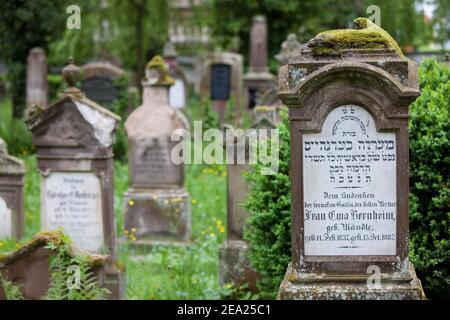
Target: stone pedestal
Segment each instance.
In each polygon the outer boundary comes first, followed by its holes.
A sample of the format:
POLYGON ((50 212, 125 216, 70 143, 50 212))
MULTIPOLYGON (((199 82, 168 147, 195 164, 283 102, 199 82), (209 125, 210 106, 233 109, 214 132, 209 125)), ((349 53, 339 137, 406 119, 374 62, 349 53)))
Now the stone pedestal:
POLYGON ((368 278, 371 275, 331 275, 308 273, 298 273, 289 265, 284 278, 281 283, 277 297, 277 299, 286 300, 419 300, 426 299, 419 279, 417 277, 413 266, 410 262, 409 267, 405 273, 383 274, 380 275, 380 282, 378 285, 368 278))
POLYGON ((178 189, 156 189, 138 190, 130 189, 124 196, 125 213, 125 228, 130 237, 135 237, 137 244, 147 244, 151 245, 166 241, 175 242, 184 242, 189 241, 191 230, 191 199, 189 193, 182 188, 178 189))

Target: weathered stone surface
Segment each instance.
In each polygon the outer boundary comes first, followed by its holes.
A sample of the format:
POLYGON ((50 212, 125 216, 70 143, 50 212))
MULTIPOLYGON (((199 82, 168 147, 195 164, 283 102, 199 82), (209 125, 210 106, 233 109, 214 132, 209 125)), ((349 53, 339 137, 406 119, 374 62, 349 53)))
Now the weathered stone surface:
POLYGON ((134 111, 126 121, 125 128, 129 139, 130 185, 128 192, 124 194, 125 208, 125 228, 127 232, 136 231, 132 233, 133 240, 146 241, 150 244, 154 241, 188 241, 190 237, 191 214, 190 197, 184 188, 184 163, 176 164, 172 159, 171 154, 173 147, 179 142, 171 141, 171 137, 179 137, 187 128, 186 120, 176 110, 169 106, 169 87, 174 83, 163 59, 156 55, 148 65, 146 72, 147 77, 143 84, 143 104, 134 111))
POLYGON ((256 282, 258 278, 258 274, 253 270, 247 257, 248 246, 246 242, 241 240, 227 240, 221 245, 219 253, 219 284, 222 286, 229 284, 236 286, 248 285, 248 288, 255 293, 257 291, 256 282))
MULTIPOLYGON (((42 232, 33 237, 32 240, 16 251, 12 253, 4 255, 0 255, 0 274, 8 281, 21 286, 20 291, 26 300, 40 300, 47 292, 51 283, 51 274, 49 270, 49 258, 56 252, 45 247, 51 242, 58 248, 60 244, 57 232, 42 232)), ((100 286, 105 286, 105 272, 107 256, 99 255, 92 255, 86 259, 91 262, 91 270, 98 280, 100 286)), ((5 293, 0 284, 0 300, 6 300, 5 293)), ((78 249, 74 247, 70 253, 74 257, 78 249)))
POLYGON ((24 225, 24 218, 23 189, 25 169, 23 161, 8 154, 5 142, 0 137, 0 240, 6 238, 19 239, 22 237, 24 225))
POLYGON ((202 100, 211 99, 214 107, 219 114, 219 119, 223 121, 225 110, 227 100, 232 99, 234 103, 237 114, 240 114, 243 100, 243 58, 240 54, 229 52, 211 52, 205 58, 203 64, 202 75, 200 83, 200 96, 202 100))
POLYGON ((306 45, 301 44, 297 39, 297 35, 295 33, 292 33, 288 34, 287 39, 282 43, 280 52, 275 56, 275 58, 281 66, 286 64, 291 60, 296 57, 300 54, 300 50, 306 45))
MULTIPOLYGON (((113 187, 113 155, 112 148, 115 138, 115 131, 120 120, 118 116, 89 99, 75 86, 80 75, 80 69, 72 62, 63 69, 63 76, 68 86, 61 98, 45 108, 30 108, 27 124, 32 134, 32 139, 37 151, 37 163, 41 176, 41 228, 45 231, 50 231, 61 226, 79 247, 92 253, 108 253, 108 270, 114 269, 116 261, 116 230, 113 187)), ((112 292, 121 297, 123 293, 112 292)))
POLYGON ((297 274, 292 268, 290 264, 283 280, 281 283, 277 298, 283 300, 422 300, 426 298, 420 281, 417 277, 414 268, 412 264, 409 265, 408 273, 400 275, 392 274, 382 274, 380 285, 373 284, 367 276, 348 276, 348 277, 319 274, 297 274))
POLYGON ((30 52, 27 61, 27 72, 26 103, 27 107, 36 104, 45 107, 48 105, 48 94, 47 71, 47 61, 45 53, 42 48, 33 48, 30 52))
MULTIPOLYGON (((299 142, 291 144, 292 216, 292 264, 280 288, 279 298, 337 299, 422 298, 423 292, 408 260, 408 107, 420 93, 417 78, 417 66, 397 52, 389 37, 382 31, 375 29, 376 36, 383 36, 390 44, 387 49, 374 47, 369 43, 368 47, 347 38, 342 45, 336 45, 339 54, 303 49, 298 57, 279 69, 279 97, 289 108, 291 140, 299 142), (377 291, 368 291, 364 284, 372 267, 380 271, 381 289, 377 291)), ((363 42, 369 31, 360 33, 341 31, 327 33, 334 41, 347 35, 363 42)), ((313 42, 316 49, 322 47, 317 42, 313 42)))
POLYGON ((252 28, 250 34, 250 60, 249 71, 244 76, 244 87, 246 106, 249 110, 253 108, 257 105, 257 98, 260 93, 268 89, 275 80, 275 76, 268 72, 267 49, 267 26, 265 16, 256 16, 253 20, 252 28))

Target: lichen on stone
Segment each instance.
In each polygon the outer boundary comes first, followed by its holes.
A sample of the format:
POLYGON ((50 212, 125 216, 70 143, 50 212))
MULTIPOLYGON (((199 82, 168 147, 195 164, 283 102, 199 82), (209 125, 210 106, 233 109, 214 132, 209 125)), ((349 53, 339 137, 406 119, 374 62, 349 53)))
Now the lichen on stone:
POLYGON ((146 66, 146 75, 147 79, 152 85, 169 86, 174 85, 175 81, 169 74, 168 68, 164 60, 161 56, 157 55, 156 54, 146 66), (157 72, 155 73, 151 71, 157 72))
POLYGON ((404 56, 397 42, 384 30, 366 18, 358 18, 354 20, 357 29, 343 29, 331 30, 320 33, 308 42, 308 46, 312 51, 314 56, 341 56, 343 51, 347 49, 393 49, 402 59, 404 56))

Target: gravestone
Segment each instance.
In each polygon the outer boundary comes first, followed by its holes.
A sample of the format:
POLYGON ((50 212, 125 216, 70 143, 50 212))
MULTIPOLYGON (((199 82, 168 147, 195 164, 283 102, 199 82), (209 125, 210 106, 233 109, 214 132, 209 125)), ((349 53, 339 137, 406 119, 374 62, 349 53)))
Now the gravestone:
POLYGON ((114 81, 124 74, 124 71, 120 68, 108 62, 91 62, 82 66, 83 78, 81 89, 89 99, 94 101, 99 104, 110 108, 112 104, 118 97, 118 91, 114 84, 114 81))
MULTIPOLYGON (((219 253, 219 282, 221 286, 231 283, 236 286, 248 285, 249 289, 256 293, 256 282, 258 275, 251 266, 247 258, 248 244, 243 238, 244 227, 249 216, 249 214, 242 206, 246 199, 248 192, 248 185, 243 174, 251 169, 249 162, 249 145, 242 143, 245 136, 245 131, 240 135, 238 131, 232 131, 232 134, 226 135, 225 144, 226 158, 234 161, 227 161, 227 240, 221 245, 219 253), (245 156, 245 163, 238 163, 239 153, 245 156)), ((275 107, 256 107, 253 112, 255 113, 254 119, 251 129, 266 129, 270 130, 276 128, 279 121, 275 107)), ((247 133, 247 135, 258 134, 255 132, 247 133)))
POLYGON ((5 142, 0 137, 0 240, 8 238, 18 240, 22 237, 23 233, 24 224, 23 191, 25 168, 22 161, 8 154, 5 142))
POLYGON ((126 121, 125 126, 129 141, 129 172, 130 188, 124 196, 125 210, 125 224, 126 234, 134 230, 132 237, 137 238, 136 244, 150 245, 162 241, 168 241, 174 243, 182 243, 190 240, 191 228, 191 219, 190 196, 184 187, 184 164, 176 164, 172 161, 171 154, 172 148, 178 143, 170 141, 172 134, 187 128, 184 122, 179 115, 168 103, 168 91, 174 80, 168 75, 168 71, 164 61, 160 56, 155 56, 148 64, 146 70, 146 78, 143 83, 143 104, 135 110, 126 121))
POLYGON ((200 88, 200 96, 202 100, 210 99, 214 109, 218 112, 220 121, 223 122, 225 114, 225 110, 228 101, 232 99, 237 114, 239 115, 241 109, 243 89, 242 75, 243 69, 243 60, 242 55, 230 52, 213 52, 208 54, 203 65, 203 69, 200 88))
POLYGON ((169 105, 174 108, 179 109, 186 107, 187 95, 187 80, 185 75, 183 71, 178 67, 177 60, 177 53, 174 44, 170 42, 167 42, 164 48, 163 52, 163 56, 165 60, 169 67, 169 75, 173 78, 175 82, 169 89, 169 105))
POLYGON ((385 31, 363 18, 355 20, 359 30, 352 29, 322 33, 311 40, 297 59, 280 68, 279 83, 279 98, 288 106, 291 132, 292 230, 292 259, 278 293, 278 299, 423 299, 424 293, 408 256, 408 106, 420 95, 417 77, 417 65, 405 58, 394 41, 385 31), (339 37, 358 39, 351 46, 339 45, 339 37), (375 38, 377 42, 376 47, 365 41, 375 38))
MULTIPOLYGON (((62 245, 61 236, 60 232, 42 232, 37 234, 28 242, 12 253, 0 255, 0 274, 5 280, 10 282, 16 286, 20 286, 20 292, 24 299, 29 300, 40 300, 46 295, 51 285, 51 273, 49 270, 49 259, 55 255, 55 251, 48 248, 49 243, 57 249, 62 245)), ((107 256, 99 255, 89 255, 87 261, 89 261, 89 270, 96 278, 100 287, 105 287, 105 269, 107 256)), ((0 300, 6 300, 5 288, 2 287, 2 283, 0 283, 0 300)), ((73 259, 76 255, 78 248, 72 247, 68 253, 73 259)))
POLYGON ((83 250, 96 254, 101 253, 108 254, 109 265, 106 271, 107 282, 111 285, 112 298, 121 298, 123 293, 123 284, 122 271, 115 267, 116 255, 116 229, 114 208, 113 177, 113 156, 112 147, 115 138, 114 133, 121 118, 86 97, 75 85, 81 70, 71 62, 63 71, 63 76, 68 85, 61 98, 44 109, 37 108, 31 109, 27 121, 37 153, 37 163, 41 178, 41 229, 47 232, 61 227, 68 234, 75 244, 83 250))
POLYGON ((270 87, 273 82, 274 84, 275 77, 269 72, 268 65, 268 51, 267 47, 268 43, 267 30, 267 24, 264 16, 256 16, 253 18, 252 27, 250 33, 250 45, 249 66, 249 70, 244 76, 244 81, 245 101, 247 109, 253 109, 257 104, 257 98, 260 93, 270 87))
POLYGON ((300 50, 306 45, 301 44, 297 39, 297 35, 295 33, 292 33, 288 34, 287 39, 282 43, 280 52, 274 57, 278 61, 279 65, 284 65, 294 58, 295 58, 300 54, 300 50))
POLYGON ((46 57, 45 52, 42 48, 34 48, 31 49, 27 59, 27 69, 26 92, 26 103, 27 107, 36 104, 45 107, 48 105, 48 93, 47 70, 47 61, 46 57))

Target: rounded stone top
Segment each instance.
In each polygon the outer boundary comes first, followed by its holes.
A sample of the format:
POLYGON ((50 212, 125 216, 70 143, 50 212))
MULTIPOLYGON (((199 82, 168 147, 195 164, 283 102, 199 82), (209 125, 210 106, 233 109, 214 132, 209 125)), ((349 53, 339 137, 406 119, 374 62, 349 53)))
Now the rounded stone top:
POLYGON ((0 138, 0 154, 7 154, 7 149, 6 144, 2 138, 0 138))
POLYGON ((163 57, 166 58, 173 58, 177 57, 177 52, 175 46, 172 42, 168 41, 165 45, 163 51, 163 57))
POLYGON ((62 75, 69 87, 75 87, 77 81, 79 81, 81 77, 81 70, 78 66, 74 64, 74 58, 70 56, 68 65, 65 66, 62 71, 62 75))
POLYGON ((266 21, 266 17, 263 15, 257 15, 253 17, 253 23, 265 23, 266 21))
POLYGON ((146 78, 144 84, 148 84, 152 86, 166 86, 168 87, 174 84, 175 80, 169 75, 169 70, 164 60, 160 55, 155 55, 147 65, 145 72, 146 78))

